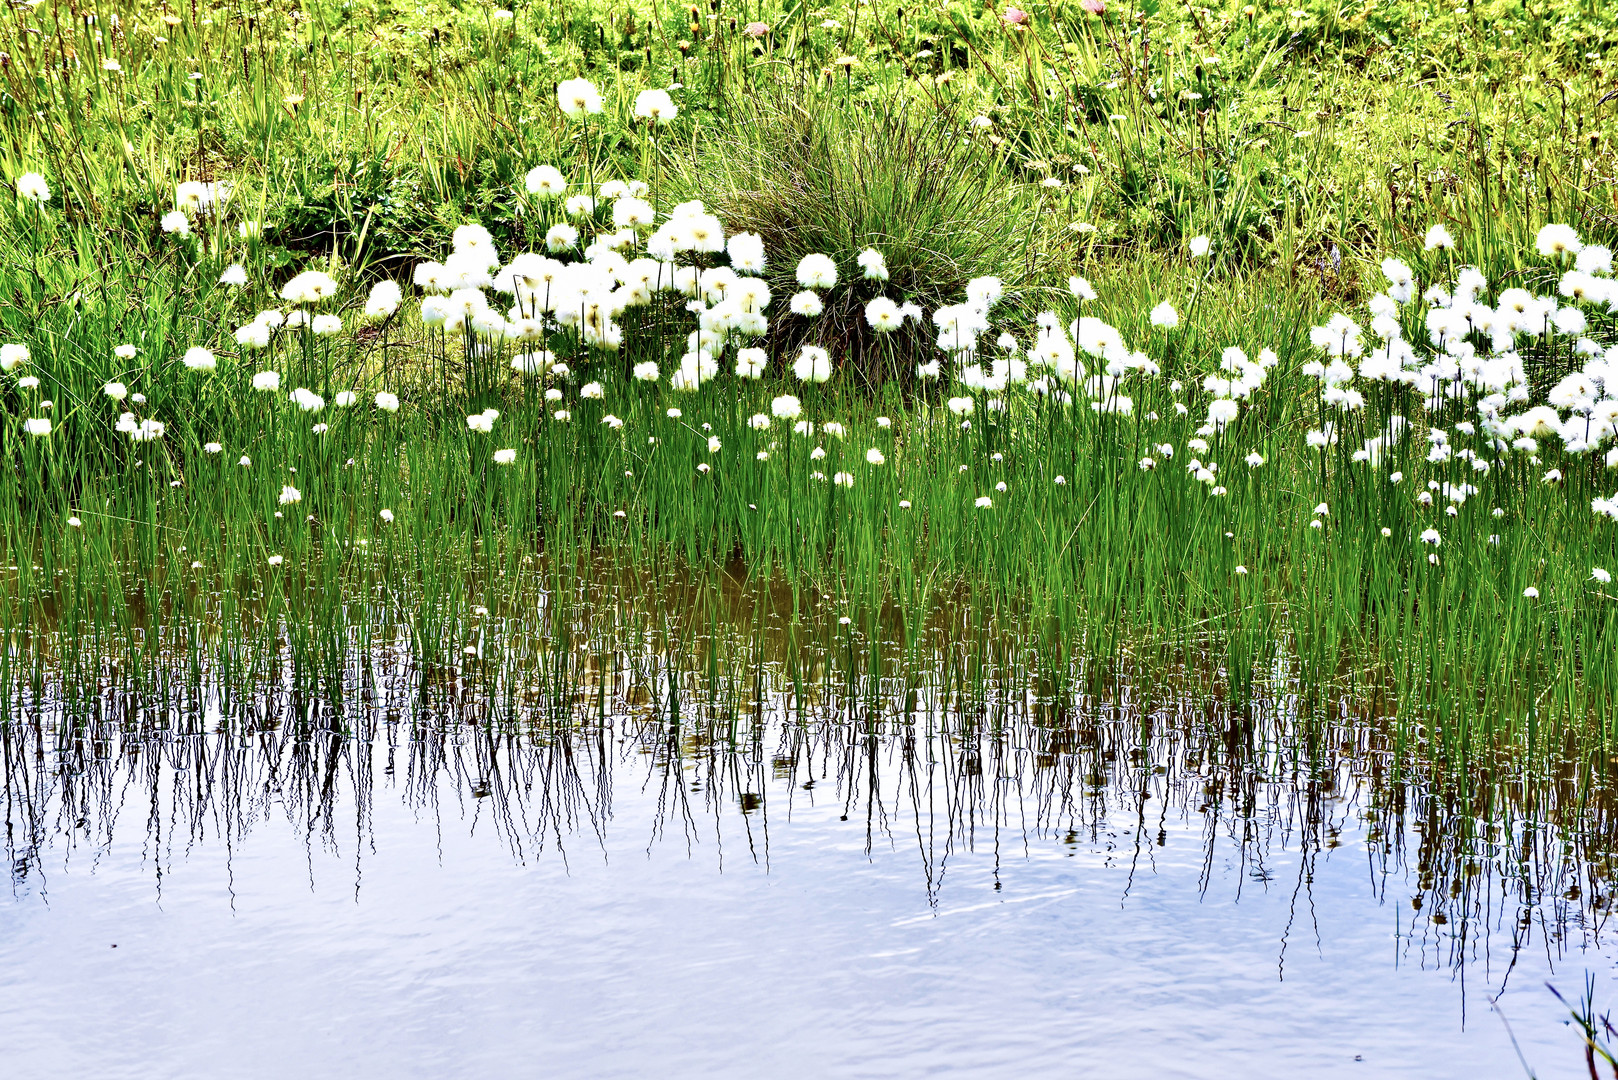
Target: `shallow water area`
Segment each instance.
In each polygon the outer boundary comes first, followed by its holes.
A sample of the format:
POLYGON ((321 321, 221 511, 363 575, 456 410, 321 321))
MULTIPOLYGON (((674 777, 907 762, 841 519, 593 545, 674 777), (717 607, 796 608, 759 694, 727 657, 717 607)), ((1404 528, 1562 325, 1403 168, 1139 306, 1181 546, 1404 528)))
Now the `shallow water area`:
POLYGON ((0 919, 0 1017, 12 1076, 469 1075, 493 1069, 550 1075, 1001 1075, 1011 1070, 1101 1076, 1523 1076, 1502 1013, 1537 1076, 1585 1076, 1580 1038, 1545 981, 1576 1001, 1594 971, 1597 1006, 1611 995, 1611 960, 1581 905, 1554 898, 1577 880, 1553 839, 1520 825, 1490 844, 1423 844, 1422 829, 1459 827, 1412 785, 1406 814, 1389 813, 1374 742, 1343 724, 1310 768, 1291 757, 1293 729, 1281 712, 1251 728, 1242 752, 1188 709, 1114 710, 1053 725, 1014 715, 972 717, 943 706, 876 723, 845 708, 802 711, 767 693, 756 716, 726 722, 631 709, 595 723, 539 728, 384 710, 341 731, 284 720, 247 732, 126 731, 89 756, 16 723, 6 739, 12 894, 0 919), (1512 877, 1502 865, 1549 867, 1512 877))

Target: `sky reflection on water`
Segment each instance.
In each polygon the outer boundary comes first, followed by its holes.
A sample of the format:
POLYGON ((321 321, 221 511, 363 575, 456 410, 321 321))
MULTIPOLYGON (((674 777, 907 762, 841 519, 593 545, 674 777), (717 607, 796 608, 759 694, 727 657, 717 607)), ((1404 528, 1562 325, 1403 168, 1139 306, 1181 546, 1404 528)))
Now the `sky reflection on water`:
POLYGON ((729 729, 628 718, 560 740, 384 722, 345 739, 328 732, 129 736, 89 768, 55 772, 21 730, 8 743, 7 809, 14 895, 0 909, 0 1024, 10 1076, 189 1077, 552 1075, 894 1076, 933 1073, 1125 1076, 1523 1076, 1493 996, 1539 1077, 1585 1076, 1579 1039, 1545 982, 1576 998, 1588 968, 1598 974, 1597 1005, 1612 998, 1611 962, 1578 904, 1520 902, 1520 887, 1485 859, 1473 871, 1423 858, 1417 806, 1392 816, 1367 752, 1347 750, 1301 772, 1286 763, 1284 732, 1253 736, 1261 751, 1218 765, 1219 739, 1161 720, 1143 740, 1138 717, 1079 724, 1069 736, 1021 722, 994 729, 937 716, 868 734, 845 722, 790 723, 778 710, 730 748, 729 729))

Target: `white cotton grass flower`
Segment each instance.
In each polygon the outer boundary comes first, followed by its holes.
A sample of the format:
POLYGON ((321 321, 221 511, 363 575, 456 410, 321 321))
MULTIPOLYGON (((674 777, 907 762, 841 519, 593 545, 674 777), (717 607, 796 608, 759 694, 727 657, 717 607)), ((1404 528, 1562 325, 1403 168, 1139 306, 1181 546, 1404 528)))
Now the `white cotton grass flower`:
POLYGON ((538 166, 528 172, 525 178, 525 188, 529 193, 547 201, 563 197, 569 186, 566 177, 555 167, 547 164, 538 166))
POLYGON ((182 363, 187 369, 197 371, 214 371, 217 367, 217 359, 214 353, 205 347, 196 346, 187 350, 182 357, 182 363))
POLYGON ((1070 293, 1077 299, 1081 301, 1091 301, 1097 299, 1097 294, 1088 279, 1075 275, 1068 278, 1068 285, 1070 293))
POLYGON ((1433 224, 1426 233, 1424 239, 1424 250, 1430 252, 1436 250, 1453 250, 1457 243, 1443 224, 1433 224))
POLYGON ((47 203, 51 197, 51 192, 47 181, 39 172, 28 172, 19 176, 15 182, 16 195, 21 199, 38 204, 47 203))
POLYGON ((801 415, 801 401, 794 395, 783 395, 773 398, 771 405, 771 414, 778 419, 792 419, 801 415))
POLYGON ((312 413, 321 411, 325 406, 325 401, 319 394, 307 388, 297 387, 289 395, 289 400, 302 411, 312 413))
POLYGON ((1523 597, 1527 599, 1537 599, 1541 596, 1539 590, 1533 586, 1529 586, 1523 590, 1523 597))
POLYGON ((1207 255, 1211 247, 1210 238, 1205 235, 1199 235, 1191 239, 1188 243, 1188 249, 1192 258, 1200 258, 1207 255))
POLYGON ((339 316, 332 314, 320 314, 312 317, 310 325, 311 332, 316 336, 332 336, 342 331, 342 321, 339 316))
POLYGON ((801 259, 796 270, 796 278, 802 287, 808 289, 828 289, 836 286, 838 274, 835 262, 829 256, 822 254, 808 254, 801 259))
POLYGON ((294 304, 316 304, 337 295, 337 282, 327 273, 317 270, 306 270, 290 279, 284 284, 279 294, 282 299, 294 304))
POLYGON ((886 463, 886 458, 882 451, 878 448, 873 447, 867 450, 865 456, 868 463, 874 466, 880 466, 886 463))
POLYGON ((402 300, 402 291, 398 283, 389 277, 375 283, 369 294, 362 313, 367 320, 377 321, 388 318, 394 314, 402 300))
POLYGON ((764 241, 757 233, 743 232, 730 236, 726 242, 726 250, 733 269, 740 273, 761 274, 765 269, 767 264, 764 241))
POLYGON ((24 421, 24 430, 26 434, 36 437, 48 436, 52 430, 52 421, 48 418, 29 418, 24 421))
POLYGON ((602 111, 603 105, 600 92, 590 80, 583 78, 575 78, 563 81, 557 86, 558 103, 563 113, 570 118, 598 114, 602 111))
POLYGON ((979 509, 991 509, 993 506, 993 499, 989 496, 978 496, 975 501, 975 507, 979 509))
POLYGON ((738 350, 735 372, 739 378, 758 379, 762 377, 766 370, 768 358, 764 348, 751 347, 738 350))
POLYGON ((812 318, 820 315, 823 311, 823 304, 818 295, 811 290, 805 290, 795 294, 790 300, 789 307, 792 313, 800 316, 812 318))
POLYGON ((793 374, 802 382, 823 383, 829 380, 832 372, 829 352, 820 347, 811 345, 803 345, 793 365, 793 374))
POLYGON ((115 357, 126 360, 135 358, 138 352, 136 345, 126 343, 115 347, 113 351, 115 357))
POLYGON ((545 236, 545 243, 548 250, 554 254, 573 249, 577 244, 579 232, 575 226, 564 222, 556 224, 550 227, 545 236))
POLYGON ((889 281, 889 271, 882 253, 873 247, 867 247, 856 258, 856 263, 862 269, 864 277, 868 280, 889 281))
POLYGON ((283 485, 280 493, 278 499, 280 505, 289 505, 298 503, 302 501, 302 494, 296 487, 289 485, 283 485))
POLYGON ((1611 573, 1602 567, 1597 566, 1592 569, 1591 579, 1604 584, 1610 583, 1612 579, 1611 573))
POLYGON ((263 392, 274 392, 280 389, 280 373, 271 369, 253 374, 251 381, 252 390, 263 392))
POLYGON ((1535 242, 1536 250, 1543 257, 1565 258, 1568 254, 1577 255, 1582 251, 1583 246, 1575 230, 1570 226, 1552 223, 1544 226, 1538 231, 1535 242))
POLYGON ((1175 329, 1179 323, 1179 315, 1171 303, 1165 300, 1157 305, 1151 310, 1149 318, 1152 326, 1164 329, 1175 329))
POLYGON ((385 524, 390 524, 394 522, 395 518, 394 512, 388 508, 384 508, 379 511, 379 518, 385 524))
POLYGON ((285 557, 279 554, 269 555, 267 560, 267 564, 273 567, 277 567, 283 564, 285 557))
POLYGON ((357 400, 357 395, 352 391, 345 390, 337 393, 334 397, 333 403, 336 407, 343 408, 348 408, 355 404, 357 400))
POLYGON ((209 442, 204 444, 203 449, 205 453, 212 455, 221 453, 223 449, 222 444, 215 442, 209 442))
POLYGON ((833 479, 834 485, 852 489, 854 485, 854 478, 853 474, 845 471, 840 471, 834 474, 833 479))
POLYGON ((1612 271, 1612 252, 1609 248, 1599 245, 1588 245, 1579 250, 1575 262, 1575 270, 1581 273, 1592 275, 1610 275, 1612 271))
POLYGON ((190 220, 182 210, 175 210, 163 215, 159 223, 163 232, 187 238, 191 235, 191 227, 190 220))
POLYGON ((654 122, 660 124, 668 124, 677 116, 678 109, 667 90, 661 89, 648 89, 640 92, 634 102, 633 111, 635 118, 654 122))
POLYGON ((396 413, 400 407, 400 400, 395 394, 385 391, 380 391, 375 396, 374 401, 377 408, 383 412, 396 413))
POLYGON ((886 297, 876 297, 866 305, 865 314, 866 320, 873 330, 879 333, 892 333, 901 327, 903 318, 898 304, 886 297))
POLYGON ((17 343, 0 345, 0 371, 9 373, 30 360, 31 354, 26 346, 17 343))
POLYGON ((516 460, 517 452, 514 448, 504 448, 495 451, 492 456, 494 464, 502 466, 508 466, 514 464, 516 460))
POLYGON ((112 381, 104 385, 103 392, 107 397, 114 401, 123 401, 128 397, 129 393, 128 387, 123 382, 112 381))
POLYGON ((248 279, 245 267, 240 263, 233 263, 224 270, 219 279, 220 284, 236 287, 248 285, 248 279))

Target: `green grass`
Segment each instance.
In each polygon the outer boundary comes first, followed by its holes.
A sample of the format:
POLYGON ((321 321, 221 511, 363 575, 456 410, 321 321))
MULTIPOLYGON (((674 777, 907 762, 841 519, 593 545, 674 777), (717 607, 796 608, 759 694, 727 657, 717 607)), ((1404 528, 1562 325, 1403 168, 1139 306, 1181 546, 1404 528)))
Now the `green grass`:
MULTIPOLYGON (((480 9, 271 8, 255 14, 129 11, 101 42, 54 5, 14 10, 0 172, 46 174, 50 202, 7 201, 0 325, 32 358, 4 379, 3 455, 16 480, 0 491, 0 525, 15 574, 0 599, 15 645, 0 660, 5 694, 108 659, 157 666, 151 641, 212 670, 265 679, 288 652, 302 686, 318 693, 375 621, 401 624, 426 668, 451 664, 470 607, 531 606, 534 567, 556 591, 601 568, 731 566, 783 585, 803 613, 843 612, 866 635, 896 617, 901 653, 940 615, 1023 639, 1063 693, 1120 667, 1195 663, 1240 704, 1292 681, 1312 709, 1348 696, 1435 718, 1436 743, 1464 754, 1478 738, 1539 742, 1565 724, 1603 746, 1614 698, 1612 596, 1591 571, 1618 568, 1611 526, 1588 503, 1618 487, 1597 454, 1503 451, 1454 427, 1475 414, 1471 400, 1424 412, 1413 393, 1356 379, 1368 402, 1323 453, 1304 444, 1324 418, 1308 329, 1345 310, 1365 325, 1382 255, 1409 259, 1424 287, 1476 262, 1492 284, 1553 291, 1559 267, 1532 251, 1540 225, 1564 220, 1591 243, 1612 241, 1612 115, 1594 59, 1618 31, 1609 12, 1401 6, 1365 13, 1036 11, 1026 32, 977 9, 736 9, 690 32, 683 8, 527 7, 505 22, 480 9), (696 319, 667 293, 623 314, 624 347, 608 353, 556 325, 546 342, 574 371, 547 384, 510 371, 516 347, 423 326, 415 292, 385 321, 359 317, 370 283, 446 253, 452 228, 476 219, 508 256, 541 243, 563 211, 526 193, 521 178, 537 164, 556 164, 579 186, 640 177, 661 211, 692 197, 766 240, 772 295, 764 380, 735 378, 733 340, 716 379, 690 394, 669 385, 696 319), (934 310, 986 272, 1006 283, 983 354, 1002 330, 1031 345, 1038 312, 1101 317, 1162 370, 1127 377, 1128 416, 1057 405, 1020 387, 996 395, 915 378, 916 361, 940 357, 930 324, 880 337, 863 323, 863 304, 880 293, 934 310), (231 333, 309 266, 336 277, 340 334, 282 331, 265 352, 240 350, 231 333), (1279 359, 1228 430, 1193 450, 1223 348, 1279 359), (797 258, 818 250, 836 258, 841 278, 818 321, 788 313, 797 258), (228 181, 232 196, 182 240, 158 227, 182 180, 228 181), (130 442, 101 387, 115 379, 147 399, 135 412, 167 425, 158 441, 130 442), (808 421, 842 423, 844 437, 749 426, 783 392, 801 396, 808 421), (571 122, 555 108, 555 82, 581 72, 603 87, 603 113, 571 122), (1430 425, 1496 464, 1486 476, 1423 458, 1430 425), (633 119, 635 93, 678 81, 679 118, 662 128, 633 119), (788 373, 803 342, 832 348, 837 377, 807 388, 788 373), (1377 467, 1349 457, 1397 411, 1414 426, 1377 467), (1453 517, 1414 501, 1429 481, 1479 486, 1453 517), (872 244, 888 255, 889 283, 861 281, 853 257, 872 244), (1447 222, 1460 249, 1423 253, 1421 235, 1447 222), (1184 469, 1190 457, 1218 463, 1217 496, 1184 469), (217 371, 189 372, 180 360, 195 345, 215 350, 217 371), (305 414, 286 399, 294 386, 318 391, 326 407, 305 414), (1082 311, 1064 283, 1077 270, 1097 285, 1082 311), (1164 300, 1179 309, 1179 328, 1154 328, 1147 313, 1164 300), (501 412, 490 434, 469 430, 465 417, 492 406, 501 412), (245 265, 246 287, 216 284, 233 262, 245 265), (280 373, 278 394, 250 389, 264 370, 280 373), (645 360, 661 366, 655 384, 628 377, 645 360), (49 437, 24 435, 23 419, 45 415, 49 437), (397 414, 373 406, 379 389, 404 400, 397 414), (944 405, 971 396, 971 427, 944 405)), ((1574 364, 1571 336, 1521 346, 1536 400, 1574 364)), ((1590 304, 1592 339, 1613 343, 1612 316, 1590 304)), ((1405 335, 1423 337, 1419 298, 1403 316, 1405 335)))

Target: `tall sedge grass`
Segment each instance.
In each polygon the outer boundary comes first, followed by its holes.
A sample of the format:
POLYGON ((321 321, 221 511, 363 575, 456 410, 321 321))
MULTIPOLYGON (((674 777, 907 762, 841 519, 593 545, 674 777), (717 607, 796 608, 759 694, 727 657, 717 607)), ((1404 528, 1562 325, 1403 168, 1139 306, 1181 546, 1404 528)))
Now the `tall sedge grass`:
MULTIPOLYGON (((867 626, 888 604, 918 624, 941 605, 962 604, 966 619, 995 627, 1011 612, 1035 635, 1045 668, 1062 681, 1129 658, 1214 656, 1231 695, 1244 701, 1278 657, 1295 657, 1322 707, 1339 686, 1413 705, 1440 704, 1483 729, 1600 718, 1611 695, 1609 597, 1591 569, 1618 564, 1612 533, 1587 507, 1606 487, 1598 454, 1529 462, 1530 452, 1482 448, 1497 465, 1450 517, 1416 499, 1427 479, 1458 474, 1423 467, 1415 433, 1378 463, 1351 462, 1347 451, 1399 409, 1427 427, 1412 389, 1365 384, 1371 405, 1336 418, 1338 441, 1319 449, 1301 437, 1326 417, 1306 320, 1279 310, 1268 325, 1132 329, 1165 369, 1076 384, 1056 375, 990 392, 964 384, 872 395, 845 380, 799 383, 779 356, 761 381, 724 373, 694 389, 625 376, 644 360, 668 366, 697 320, 665 293, 623 314, 624 345, 607 352, 558 323, 543 341, 576 370, 524 375, 506 362, 528 345, 420 323, 409 305, 367 322, 341 294, 295 310, 347 312, 341 334, 281 327, 263 350, 230 355, 219 331, 271 299, 257 264, 243 287, 204 285, 234 253, 252 261, 252 242, 214 256, 195 235, 154 269, 173 284, 137 279, 45 309, 28 358, 7 377, 6 447, 20 482, 0 494, 0 519, 18 574, 6 594, 6 625, 28 637, 10 663, 34 680, 60 647, 82 664, 106 650, 138 652, 145 635, 221 624, 220 647, 251 676, 273 661, 283 631, 310 694, 376 610, 409 622, 414 649, 428 668, 448 662, 471 594, 465 574, 494 582, 538 557, 560 589, 591 565, 739 565, 758 577, 784 576, 798 604, 830 598, 867 626), (1221 431, 1204 427, 1212 396, 1200 385, 1225 334, 1278 349, 1271 372, 1221 431), (113 425, 123 411, 165 424, 161 436, 141 442, 113 425), (784 390, 801 397, 803 413, 760 422, 784 390), (214 370, 191 370, 182 358, 199 341, 216 350, 214 370), (1193 454, 1224 470, 1201 480, 1186 469, 1193 454), (254 390, 254 371, 277 372, 278 390, 254 390), (26 435, 25 420, 45 413, 50 435, 26 435), (234 628, 249 609, 259 628, 237 639, 234 628), (377 406, 378 391, 403 400, 396 413, 377 406), (483 431, 469 421, 490 408, 499 414, 483 431), (1540 474, 1558 462, 1567 475, 1554 485, 1540 474), (1436 524, 1441 547, 1419 537, 1436 524)), ((198 215, 198 234, 229 235, 228 208, 198 215)), ((1066 299, 1060 320, 1100 302, 1066 299)), ((945 369, 966 379, 967 353, 945 369)), ((1031 341, 1013 306, 1009 328, 1031 341)))

